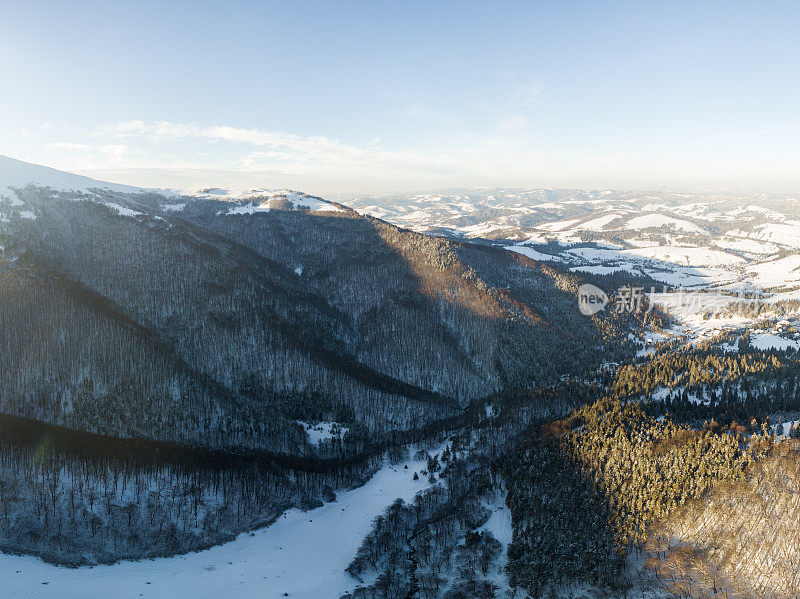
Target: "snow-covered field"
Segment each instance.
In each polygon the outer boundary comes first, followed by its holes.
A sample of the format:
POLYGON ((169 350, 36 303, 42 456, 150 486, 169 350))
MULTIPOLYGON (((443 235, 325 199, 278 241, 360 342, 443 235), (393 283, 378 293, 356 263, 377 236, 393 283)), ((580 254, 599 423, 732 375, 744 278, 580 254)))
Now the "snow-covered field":
MULTIPOLYGON (((241 535, 235 541, 203 551, 181 556, 74 569, 54 566, 33 557, 0 554, 0 597, 12 599, 105 599, 111 597, 122 599, 141 597, 153 599, 241 599, 290 597, 296 599, 336 599, 356 588, 359 582, 344 572, 371 528, 372 520, 399 498, 409 502, 421 490, 429 486, 425 476, 414 482, 413 473, 426 468, 426 462, 410 460, 395 466, 386 464, 362 487, 339 493, 336 501, 306 512, 295 509, 288 511, 269 527, 241 535)), ((496 512, 487 524, 499 539, 511 531, 503 513, 496 512)))
POLYGON ((761 287, 780 287, 795 284, 800 284, 800 255, 791 255, 784 258, 777 259, 756 264, 748 270, 748 280, 754 285, 761 287))
POLYGON ((800 340, 796 339, 791 339, 771 333, 759 333, 761 334, 751 335, 750 340, 750 345, 757 349, 766 350, 772 349, 783 350, 790 348, 800 349, 800 340))

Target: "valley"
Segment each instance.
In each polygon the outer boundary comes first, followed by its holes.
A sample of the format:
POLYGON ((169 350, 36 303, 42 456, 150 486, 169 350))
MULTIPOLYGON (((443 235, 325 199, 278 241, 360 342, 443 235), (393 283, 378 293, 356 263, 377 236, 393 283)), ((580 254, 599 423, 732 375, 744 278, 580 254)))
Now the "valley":
POLYGON ((778 560, 788 572, 800 554, 790 539, 770 547, 766 557, 729 555, 741 529, 764 531, 794 517, 800 410, 800 339, 794 233, 800 210, 787 198, 538 190, 490 190, 330 201, 293 190, 209 188, 184 192, 119 187, 0 157, 0 262, 0 360, 7 375, 0 385, 0 569, 18 596, 100 597, 110 580, 120 581, 119 596, 167 597, 187 588, 193 597, 262 596, 381 598, 539 597, 706 596, 708 588, 789 598, 795 579, 765 574, 752 560, 778 560), (735 530, 721 525, 738 504, 767 489, 774 509, 740 516, 735 530), (607 295, 608 305, 587 317, 577 309, 582 288, 588 284, 607 295), (632 289, 642 292, 636 303, 624 303, 632 289), (778 467, 784 479, 765 485, 778 467))

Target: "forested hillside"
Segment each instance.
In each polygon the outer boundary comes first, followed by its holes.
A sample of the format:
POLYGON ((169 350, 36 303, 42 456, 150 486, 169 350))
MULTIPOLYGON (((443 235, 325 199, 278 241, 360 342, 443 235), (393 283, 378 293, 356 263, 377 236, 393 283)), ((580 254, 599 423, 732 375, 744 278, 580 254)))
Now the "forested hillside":
MULTIPOLYGON (((796 597, 799 547, 792 523, 798 518, 797 474, 800 463, 797 440, 783 435, 784 425, 770 426, 769 415, 785 414, 786 404, 780 395, 772 402, 755 401, 752 395, 730 394, 722 403, 689 401, 684 398, 629 403, 608 397, 574 411, 566 418, 545 421, 531 428, 521 447, 499 461, 508 489, 507 501, 514 521, 514 538, 508 553, 510 583, 524 588, 532 597, 567 596, 588 585, 610 596, 635 595, 677 597, 796 597), (732 424, 723 427, 713 418, 716 414, 732 424), (731 415, 740 415, 745 425, 738 425, 731 415), (692 424, 680 424, 672 418, 684 419, 692 424)), ((774 353, 741 355, 741 363, 778 365, 794 357, 774 353)), ((779 381, 796 375, 797 365, 793 360, 788 373, 771 376, 779 381)), ((623 370, 622 380, 642 382, 629 370, 623 370)), ((672 358, 691 362, 699 357, 690 353, 672 358)), ((746 372, 761 372, 763 368, 742 368, 746 372)), ((618 389, 619 379, 607 389, 618 389)), ((748 384, 735 379, 730 384, 748 384)))
POLYGON ((4 276, 21 282, 7 288, 5 344, 23 343, 14 360, 25 360, 3 400, 11 412, 96 432, 183 441, 215 446, 240 446, 292 452, 303 451, 302 432, 293 420, 340 420, 347 424, 349 444, 356 450, 369 439, 456 414, 471 401, 504 390, 544 384, 626 352, 628 325, 614 314, 588 320, 574 309, 578 279, 506 251, 415 234, 314 198, 272 203, 269 210, 257 210, 258 198, 237 202, 201 200, 176 205, 156 194, 122 194, 108 191, 62 192, 32 187, 15 190, 3 232, 4 276), (302 209, 303 200, 317 205, 315 210, 302 209), (37 338, 35 349, 24 343, 37 338))
POLYGON ((0 197, 0 363, 7 374, 0 382, 0 430, 5 449, 0 475, 0 547, 72 564, 168 554, 213 544, 269 520, 289 506, 311 507, 334 496, 335 489, 361 482, 390 454, 412 441, 441 439, 447 433, 486 424, 485 405, 496 405, 501 445, 537 414, 559 413, 579 402, 537 394, 522 412, 503 408, 499 398, 551 387, 564 376, 580 376, 605 360, 622 359, 635 351, 627 333, 642 327, 638 318, 611 312, 588 318, 577 311, 576 295, 581 279, 506 250, 417 234, 298 192, 233 200, 166 197, 155 193, 82 187, 76 192, 29 186, 11 189, 0 197))

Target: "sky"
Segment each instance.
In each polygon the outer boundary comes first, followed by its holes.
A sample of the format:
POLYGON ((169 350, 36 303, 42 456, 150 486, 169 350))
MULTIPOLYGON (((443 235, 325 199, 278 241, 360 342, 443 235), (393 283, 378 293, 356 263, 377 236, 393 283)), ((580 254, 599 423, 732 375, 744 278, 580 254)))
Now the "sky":
POLYGON ((485 186, 659 189, 727 188, 772 191, 800 190, 800 34, 800 2, 437 2, 433 1, 153 2, 45 2, 0 0, 0 154, 120 183, 181 189, 214 186, 292 188, 319 194, 352 194, 485 186))

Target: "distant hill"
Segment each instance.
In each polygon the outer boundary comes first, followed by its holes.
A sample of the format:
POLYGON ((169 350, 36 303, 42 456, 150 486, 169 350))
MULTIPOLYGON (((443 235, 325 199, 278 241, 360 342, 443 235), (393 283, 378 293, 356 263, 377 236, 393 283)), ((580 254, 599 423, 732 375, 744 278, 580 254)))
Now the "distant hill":
POLYGON ((354 199, 349 203, 356 210, 420 232, 462 239, 484 240, 570 270, 598 274, 622 272, 649 277, 662 284, 673 286, 754 286, 763 290, 784 292, 783 299, 800 298, 800 274, 785 269, 776 260, 796 253, 800 246, 800 201, 784 194, 749 194, 721 191, 683 193, 600 190, 487 188, 418 194, 373 196, 354 199), (768 280, 760 275, 764 270, 777 274, 768 280))

